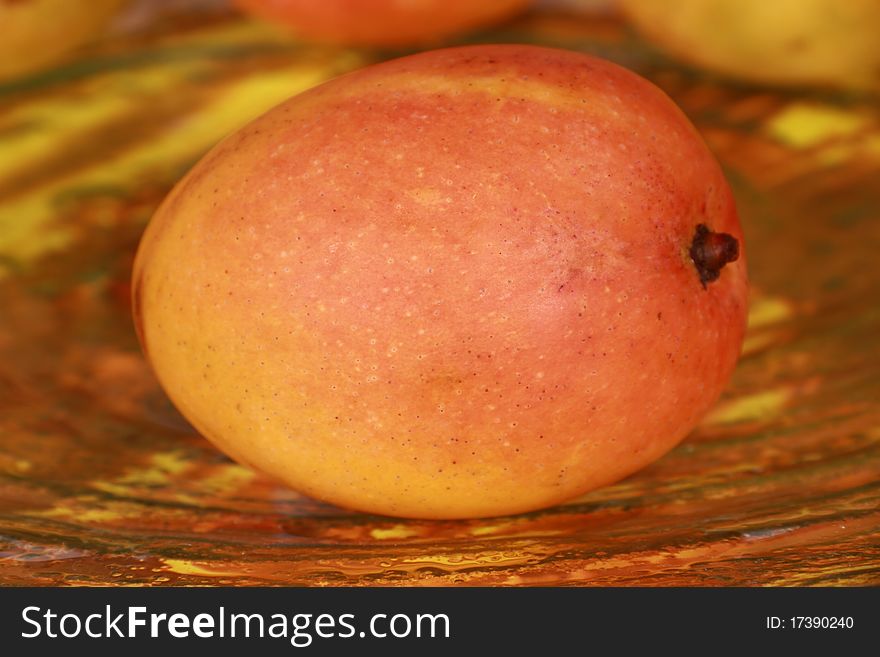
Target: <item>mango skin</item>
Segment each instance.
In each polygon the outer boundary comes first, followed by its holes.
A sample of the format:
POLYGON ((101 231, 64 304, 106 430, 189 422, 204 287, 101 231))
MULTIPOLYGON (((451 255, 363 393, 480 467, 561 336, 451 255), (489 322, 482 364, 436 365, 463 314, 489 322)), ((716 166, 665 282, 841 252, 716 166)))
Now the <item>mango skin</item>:
POLYGON ((860 89, 880 89, 880 0, 677 0, 673 11, 666 0, 619 0, 620 5, 638 30, 654 43, 683 61, 740 79, 775 85, 806 85, 860 89))
POLYGON ((528 0, 263 0, 236 0, 236 5, 248 13, 285 27, 306 40, 361 46, 402 46, 428 43, 491 24, 510 17, 528 6, 528 0))
POLYGON ((747 282, 744 254, 721 270, 720 279, 703 287, 687 251, 699 223, 743 239, 732 195, 717 163, 683 113, 654 85, 614 64, 578 53, 537 47, 488 45, 431 51, 360 69, 288 100, 221 142, 172 191, 150 223, 139 248, 133 272, 133 307, 141 343, 169 397, 200 432, 228 454, 308 495, 346 507, 387 515, 428 518, 463 518, 518 513, 550 506, 620 479, 660 457, 682 439, 716 401, 738 358, 746 322, 747 282))
POLYGON ((69 0, 0 0, 0 76, 0 80, 15 78, 47 67, 62 59, 70 51, 84 44, 101 31, 123 4, 123 0, 90 0, 86 2, 73 2, 69 0))

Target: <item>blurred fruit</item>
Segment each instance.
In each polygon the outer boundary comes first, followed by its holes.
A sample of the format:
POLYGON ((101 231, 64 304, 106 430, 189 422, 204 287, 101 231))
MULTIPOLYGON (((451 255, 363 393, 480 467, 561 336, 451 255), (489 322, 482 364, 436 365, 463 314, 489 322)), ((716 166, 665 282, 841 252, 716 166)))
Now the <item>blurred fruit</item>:
POLYGON ((62 59, 68 52, 86 43, 103 29, 125 0, 89 0, 83 3, 72 0, 0 0, 0 80, 31 73, 47 67, 62 59))
POLYGON ((662 0, 620 0, 621 5, 639 30, 649 39, 676 56, 693 64, 739 78, 773 84, 808 84, 849 87, 877 87, 880 83, 880 0, 677 0, 673 3, 662 0))
POLYGON ((429 42, 490 24, 509 17, 526 7, 530 0, 239 0, 235 0, 242 9, 255 15, 287 27, 304 39, 354 45, 397 46, 429 42))
POLYGON ((674 447, 716 401, 737 360, 746 325, 746 264, 737 249, 742 237, 730 189, 712 155, 681 111, 658 88, 623 68, 579 53, 527 46, 476 46, 428 52, 361 69, 294 97, 219 144, 177 185, 153 218, 138 250, 133 277, 134 313, 145 352, 170 397, 202 433, 231 455, 309 495, 347 507, 391 515, 448 518, 516 513, 552 505, 632 473, 674 447))
POLYGON ((533 5, 539 10, 546 10, 563 11, 575 13, 594 14, 611 12, 616 4, 616 0, 534 0, 533 5))

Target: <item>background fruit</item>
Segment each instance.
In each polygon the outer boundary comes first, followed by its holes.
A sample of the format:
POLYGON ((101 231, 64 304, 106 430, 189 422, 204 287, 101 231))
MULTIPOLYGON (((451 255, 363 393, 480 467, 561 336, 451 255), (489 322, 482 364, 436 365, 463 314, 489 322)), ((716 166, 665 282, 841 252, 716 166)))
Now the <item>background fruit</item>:
POLYGON ((722 269, 720 278, 704 288, 688 252, 700 223, 742 239, 731 193, 716 162, 685 117, 663 93, 636 75, 607 62, 572 52, 523 46, 482 46, 429 52, 362 69, 292 98, 221 143, 180 182, 153 219, 138 251, 133 280, 135 314, 144 348, 170 398, 203 434, 231 455, 315 497, 362 510, 415 517, 467 517, 519 512, 547 506, 620 478, 662 455, 682 438, 718 397, 737 359, 746 321, 746 276, 743 258, 722 269))
POLYGON ((122 4, 124 0, 90 0, 86 2, 73 2, 69 0, 0 0, 0 79, 7 78, 39 70, 57 61, 69 51, 85 43, 101 30, 122 4))
POLYGON ((880 87, 880 0, 679 0, 673 4, 659 0, 620 0, 620 4, 638 29, 664 49, 691 63, 744 79, 777 84, 815 84, 837 86, 880 87))
POLYGON ((470 0, 333 0, 235 0, 241 8, 253 14, 288 27, 304 38, 357 45, 403 45, 435 40, 492 23, 510 16, 528 5, 528 0, 484 0, 477 2, 470 0))

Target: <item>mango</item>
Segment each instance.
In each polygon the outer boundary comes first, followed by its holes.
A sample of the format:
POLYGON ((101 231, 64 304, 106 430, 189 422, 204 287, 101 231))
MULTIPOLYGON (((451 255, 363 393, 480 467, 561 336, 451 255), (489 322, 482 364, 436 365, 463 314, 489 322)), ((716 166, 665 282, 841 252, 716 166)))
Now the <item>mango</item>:
POLYGON ((880 0, 680 0, 672 4, 661 0, 620 0, 620 4, 637 29, 656 45, 688 63, 743 80, 775 85, 805 85, 861 89, 880 89, 880 0))
POLYGON ((664 93, 631 71, 585 54, 523 45, 485 45, 429 51, 360 69, 299 94, 222 141, 181 180, 151 220, 137 253, 133 275, 133 308, 142 346, 170 398, 200 432, 232 457, 310 496, 349 508, 403 517, 466 518, 525 512, 563 502, 637 471, 678 444, 714 404, 735 367, 745 330, 748 287, 742 236, 732 193, 716 161, 690 122, 664 93))
POLYGON ((512 16, 530 4, 528 0, 239 0, 235 3, 245 12, 281 26, 306 40, 360 46, 403 46, 433 42, 491 24, 512 16))

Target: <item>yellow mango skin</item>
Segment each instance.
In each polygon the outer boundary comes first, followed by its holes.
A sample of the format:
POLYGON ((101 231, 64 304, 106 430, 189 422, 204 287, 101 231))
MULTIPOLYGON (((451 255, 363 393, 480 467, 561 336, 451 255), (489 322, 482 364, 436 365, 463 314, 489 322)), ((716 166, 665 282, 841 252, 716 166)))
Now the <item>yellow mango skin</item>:
POLYGON ((101 31, 123 4, 123 0, 89 0, 85 2, 66 0, 0 0, 0 80, 19 76, 41 70, 59 61, 70 51, 84 44, 101 31))
POLYGON ((626 476, 661 456, 685 436, 718 398, 737 361, 745 327, 747 284, 744 253, 704 289, 687 252, 698 223, 743 240, 730 189, 707 147, 672 101, 648 82, 613 64, 577 53, 529 46, 477 46, 427 52, 362 69, 295 96, 220 143, 178 184, 154 216, 139 247, 133 274, 133 309, 142 346, 170 398, 199 431, 230 455, 310 496, 358 510, 405 517, 460 518, 518 513, 550 506, 626 476))
POLYGON ((620 0, 620 5, 638 30, 653 42, 673 55, 692 64, 738 78, 772 84, 867 88, 880 89, 880 0, 677 0, 673 4, 662 0, 620 0))

